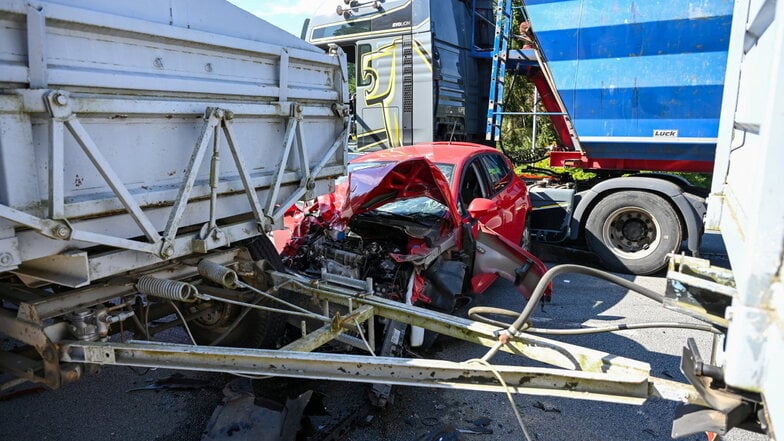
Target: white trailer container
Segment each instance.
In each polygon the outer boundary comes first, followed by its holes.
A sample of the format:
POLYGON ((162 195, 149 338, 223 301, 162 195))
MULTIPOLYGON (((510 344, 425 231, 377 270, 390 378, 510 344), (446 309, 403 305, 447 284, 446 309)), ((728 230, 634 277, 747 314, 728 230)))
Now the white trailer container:
POLYGON ((781 378, 784 367, 784 231, 784 202, 781 196, 781 168, 784 163, 784 99, 784 3, 760 0, 735 1, 719 134, 711 193, 705 222, 707 230, 719 231, 724 239, 732 270, 714 267, 699 259, 677 256, 670 267, 668 293, 672 306, 685 307, 684 311, 727 329, 726 338, 718 341, 711 358, 703 360, 692 344, 684 350, 682 370, 699 391, 708 406, 692 408, 676 418, 673 435, 682 435, 699 431, 724 432, 736 426, 765 430, 773 439, 780 439, 784 424, 784 383, 781 378))
POLYGON ((222 0, 113 2, 74 0, 39 2, 4 0, 0 4, 0 273, 12 272, 30 286, 52 283, 76 288, 116 274, 195 253, 202 253, 279 228, 283 210, 299 199, 327 192, 329 178, 343 174, 347 95, 341 58, 312 46, 222 0))
MULTIPOLYGON (((348 116, 345 58, 338 49, 326 53, 222 0, 194 0, 111 2, 92 0, 17 1, 1 0, 0 5, 0 313, 0 334, 36 350, 21 355, 6 343, 0 352, 0 369, 21 378, 0 386, 3 390, 25 379, 55 387, 79 377, 81 369, 61 366, 55 342, 67 337, 93 341, 117 332, 121 321, 150 338, 150 322, 177 309, 170 301, 188 293, 157 279, 150 279, 158 301, 136 296, 141 275, 180 278, 196 276, 195 257, 234 266, 241 255, 250 263, 274 252, 264 234, 282 227, 283 212, 297 201, 328 192, 333 178, 344 174, 348 116)), ((219 335, 226 345, 274 337, 273 322, 230 305, 202 302, 184 310, 196 338, 214 343, 219 335)))
POLYGON ((782 184, 781 169, 784 164, 784 12, 784 2, 755 0, 736 2, 718 147, 706 225, 708 229, 718 229, 724 238, 734 277, 735 291, 727 316, 729 327, 724 355, 725 384, 738 389, 760 393, 765 404, 767 424, 773 439, 784 430, 784 302, 784 200, 781 195, 782 184))

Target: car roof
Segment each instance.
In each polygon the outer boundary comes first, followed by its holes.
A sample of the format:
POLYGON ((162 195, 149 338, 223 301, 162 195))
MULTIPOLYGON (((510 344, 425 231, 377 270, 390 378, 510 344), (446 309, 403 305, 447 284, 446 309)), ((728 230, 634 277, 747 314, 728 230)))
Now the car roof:
POLYGON ((427 143, 422 143, 410 146, 399 147, 372 152, 361 155, 351 160, 352 163, 383 161, 401 161, 405 159, 416 157, 424 157, 435 163, 458 164, 468 157, 479 152, 498 153, 496 149, 486 146, 477 144, 460 142, 431 142, 427 143))

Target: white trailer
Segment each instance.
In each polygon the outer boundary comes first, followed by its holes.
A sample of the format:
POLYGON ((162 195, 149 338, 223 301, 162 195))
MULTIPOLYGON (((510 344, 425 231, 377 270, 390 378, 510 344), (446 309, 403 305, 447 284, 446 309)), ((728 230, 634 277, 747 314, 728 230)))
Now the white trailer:
POLYGON ((116 2, 62 0, 55 2, 2 1, 0 24, 0 273, 12 272, 30 286, 52 283, 75 288, 123 272, 237 242, 280 227, 283 210, 297 200, 327 191, 329 179, 344 173, 346 91, 342 61, 221 0, 163 3, 154 1, 116 2))
POLYGON ((726 337, 717 341, 710 358, 703 358, 691 343, 684 350, 682 370, 699 391, 707 405, 684 408, 676 418, 672 434, 677 435, 706 431, 722 434, 736 426, 763 429, 774 439, 784 426, 784 383, 781 378, 784 367, 784 289, 782 285, 784 250, 784 204, 780 195, 784 132, 784 8, 782 1, 735 1, 715 167, 705 223, 707 230, 719 231, 724 239, 732 270, 714 267, 704 260, 680 256, 672 258, 668 278, 668 305, 726 329, 726 337))
MULTIPOLYGON (((283 211, 297 201, 328 192, 333 178, 344 174, 348 115, 345 58, 338 50, 327 53, 222 0, 105 2, 85 0, 25 1, 0 1, 0 283, 4 309, 1 333, 26 341, 19 331, 21 324, 40 325, 56 317, 82 317, 70 321, 71 333, 89 339, 121 316, 109 314, 98 320, 93 307, 134 290, 133 284, 117 282, 117 275, 157 272, 188 256, 214 257, 216 248, 225 264, 236 257, 236 247, 281 227, 283 211)), ((61 382, 56 371, 42 372, 28 363, 5 353, 0 364, 31 379, 56 386, 61 382)))
POLYGON ((784 382, 781 375, 784 370, 784 284, 784 200, 781 195, 782 182, 781 169, 784 164, 784 11, 784 1, 736 1, 721 121, 720 135, 706 222, 706 228, 720 231, 725 241, 734 279, 735 292, 726 315, 729 325, 723 358, 724 380, 730 387, 760 393, 765 404, 767 424, 775 438, 773 430, 784 431, 784 382))

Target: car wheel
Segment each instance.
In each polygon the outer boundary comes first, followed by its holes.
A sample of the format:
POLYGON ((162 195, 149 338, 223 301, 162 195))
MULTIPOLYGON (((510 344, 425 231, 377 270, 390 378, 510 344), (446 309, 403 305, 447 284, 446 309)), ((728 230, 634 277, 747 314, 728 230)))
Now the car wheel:
POLYGON ((587 245, 600 259, 607 268, 614 271, 641 275, 654 273, 664 268, 667 254, 677 252, 681 246, 682 236, 681 224, 677 214, 667 201, 654 194, 638 191, 627 191, 613 194, 601 200, 590 213, 585 228, 587 245))

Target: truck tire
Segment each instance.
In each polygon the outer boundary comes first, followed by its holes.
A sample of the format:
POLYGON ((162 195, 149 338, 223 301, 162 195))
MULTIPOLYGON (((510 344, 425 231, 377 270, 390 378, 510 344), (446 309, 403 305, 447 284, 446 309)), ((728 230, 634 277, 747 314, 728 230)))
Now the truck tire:
POLYGON ((641 191, 622 191, 608 196, 599 201, 590 213, 585 226, 585 234, 587 245, 600 259, 605 267, 613 271, 641 275, 651 274, 659 271, 665 267, 667 254, 677 252, 680 248, 683 234, 680 220, 677 214, 667 201, 654 194, 641 191))

